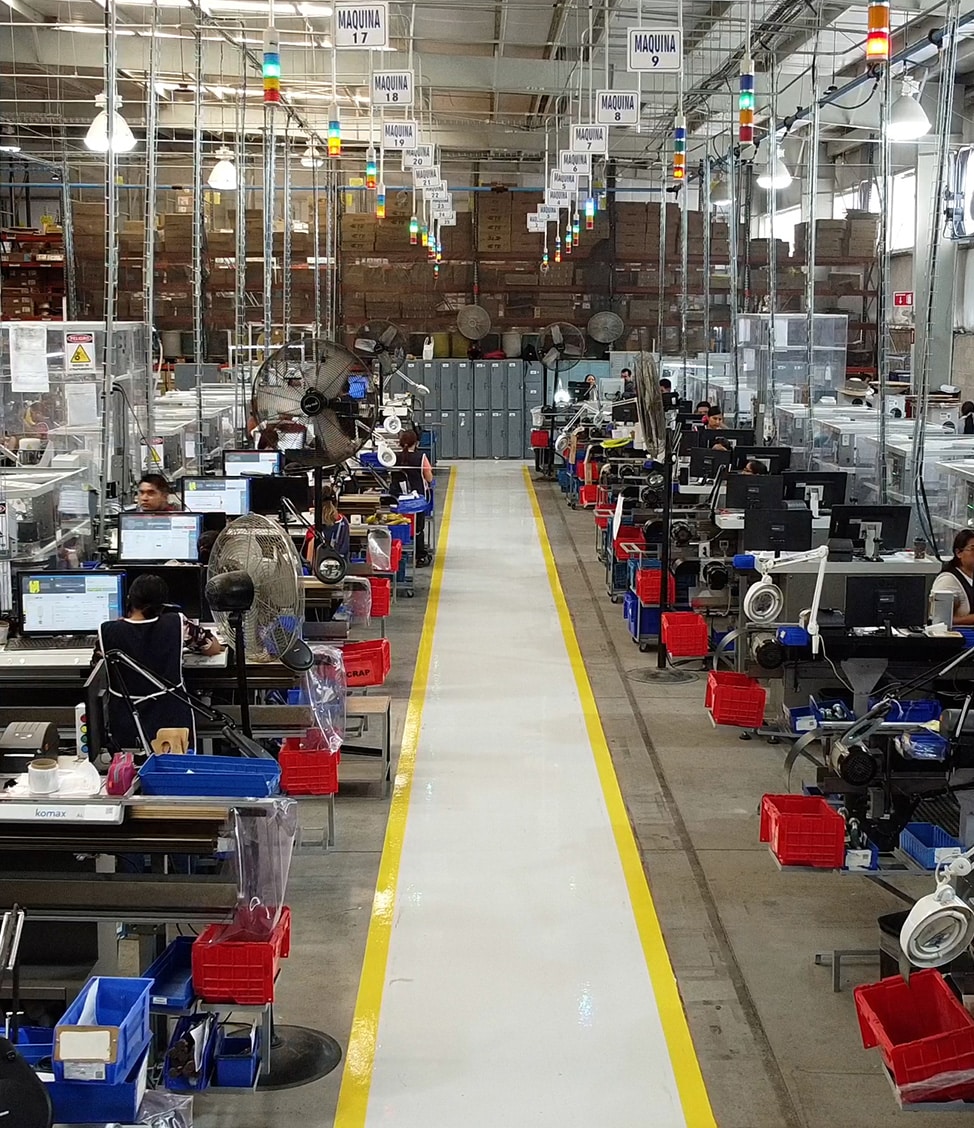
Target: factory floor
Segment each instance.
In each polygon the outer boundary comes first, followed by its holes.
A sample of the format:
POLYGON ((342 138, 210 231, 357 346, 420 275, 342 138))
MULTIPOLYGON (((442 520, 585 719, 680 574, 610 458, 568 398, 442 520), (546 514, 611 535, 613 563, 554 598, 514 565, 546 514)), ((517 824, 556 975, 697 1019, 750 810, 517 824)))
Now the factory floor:
MULTIPOLYGON (((877 916, 901 907, 894 897, 861 877, 780 872, 757 839, 760 795, 785 789, 781 748, 712 727, 703 708, 703 675, 681 686, 642 680, 656 660, 634 647, 595 558, 592 513, 568 510, 556 485, 527 481, 519 464, 461 463, 454 467, 450 527, 440 526, 437 566, 420 572, 415 599, 397 603, 390 624, 396 748, 403 743, 400 783, 391 806, 378 785, 343 782, 338 801, 338 848, 294 859, 289 889, 294 942, 278 983, 277 1022, 327 1030, 350 1053, 335 1072, 310 1086, 254 1095, 206 1094, 196 1100, 196 1128, 357 1128, 385 1124, 410 1128, 604 1124, 609 1128, 799 1128, 886 1128, 893 1121, 925 1128, 970 1125, 970 1114, 898 1112, 876 1053, 861 1050, 851 988, 879 976, 876 964, 849 963, 837 995, 815 952, 877 947, 877 916), (546 569, 548 542, 571 621, 563 615, 546 569), (686 1018, 672 992, 672 966, 686 1018), (583 662, 571 663, 576 638, 583 662)), ((309 803, 301 822, 314 825, 317 812, 309 803)), ((900 885, 919 896, 930 882, 900 885)))

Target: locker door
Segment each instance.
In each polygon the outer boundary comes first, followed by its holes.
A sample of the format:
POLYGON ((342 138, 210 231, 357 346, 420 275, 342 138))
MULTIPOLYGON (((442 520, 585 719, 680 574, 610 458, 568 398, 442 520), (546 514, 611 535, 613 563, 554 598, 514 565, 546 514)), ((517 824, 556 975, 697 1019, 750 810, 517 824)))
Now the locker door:
POLYGON ((503 409, 507 407, 507 361, 493 361, 489 363, 490 377, 490 399, 489 403, 491 410, 503 409))
POLYGON ((474 409, 474 379, 473 364, 468 361, 454 361, 452 366, 454 371, 457 394, 456 406, 458 410, 470 412, 474 409))
POLYGON ((452 361, 439 362, 433 362, 438 370, 439 378, 439 405, 441 411, 456 411, 458 407, 456 365, 452 361))
POLYGON ((490 415, 490 449, 491 457, 497 459, 507 458, 507 412, 502 410, 491 410, 490 415))
POLYGON ((473 425, 473 411, 457 411, 456 416, 456 458, 473 458, 474 454, 473 425))
POLYGON ((479 459, 486 459, 491 456, 490 439, 490 414, 487 410, 476 411, 472 412, 473 424, 473 457, 479 459))
POLYGON ((507 397, 506 406, 508 410, 517 411, 523 411, 525 365, 519 361, 506 361, 506 370, 507 397))
POLYGON ((491 364, 479 360, 472 365, 473 373, 473 404, 474 410, 487 410, 490 406, 490 374, 491 364))
POLYGON ((440 395, 440 374, 439 365, 431 361, 422 362, 419 377, 411 377, 430 389, 429 395, 422 396, 415 392, 417 402, 421 402, 425 412, 438 413, 441 408, 440 395))
POLYGON ((519 460, 530 456, 530 437, 524 425, 524 417, 521 411, 510 410, 507 414, 507 457, 519 460))
POLYGON ((457 420, 455 412, 439 411, 438 416, 439 426, 436 438, 438 458, 450 460, 457 458, 457 420))
POLYGON ((531 408, 541 406, 543 402, 543 370, 541 365, 530 364, 524 379, 524 410, 527 417, 531 408))

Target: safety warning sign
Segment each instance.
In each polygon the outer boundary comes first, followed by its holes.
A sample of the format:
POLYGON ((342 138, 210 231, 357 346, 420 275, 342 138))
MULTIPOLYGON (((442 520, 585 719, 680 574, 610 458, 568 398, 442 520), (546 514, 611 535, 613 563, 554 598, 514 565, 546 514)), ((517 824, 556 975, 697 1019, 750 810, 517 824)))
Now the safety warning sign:
POLYGON ((95 374, 96 370, 95 357, 95 332, 65 332, 64 340, 65 369, 67 373, 78 375, 95 374))

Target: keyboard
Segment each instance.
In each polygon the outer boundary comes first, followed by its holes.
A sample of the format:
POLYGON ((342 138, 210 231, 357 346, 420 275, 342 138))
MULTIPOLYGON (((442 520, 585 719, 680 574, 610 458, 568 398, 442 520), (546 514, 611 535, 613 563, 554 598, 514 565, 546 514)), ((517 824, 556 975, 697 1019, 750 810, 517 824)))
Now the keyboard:
POLYGON ((43 637, 18 637, 7 640, 6 651, 36 651, 89 649, 94 647, 97 641, 97 635, 74 635, 43 637))

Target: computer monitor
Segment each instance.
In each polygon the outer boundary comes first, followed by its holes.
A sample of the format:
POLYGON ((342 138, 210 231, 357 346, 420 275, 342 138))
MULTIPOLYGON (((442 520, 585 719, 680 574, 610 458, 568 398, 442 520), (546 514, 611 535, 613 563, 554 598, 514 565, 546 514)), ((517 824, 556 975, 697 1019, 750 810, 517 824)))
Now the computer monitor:
POLYGON ((110 752, 107 741, 109 688, 108 669, 106 661, 103 657, 95 664, 83 686, 83 712, 80 722, 80 734, 83 747, 78 749, 94 763, 103 752, 110 752))
POLYGON ((586 381, 568 381, 568 391, 573 401, 577 402, 585 399, 589 392, 590 388, 586 381))
POLYGON ((701 479, 705 481, 712 481, 721 466, 729 467, 733 456, 730 451, 717 451, 707 448, 691 449, 688 475, 690 479, 701 479))
POLYGON ((207 514, 215 513, 236 516, 249 512, 249 499, 250 479, 243 477, 190 477, 182 480, 182 496, 184 509, 189 512, 207 514))
POLYGON ((624 386, 624 381, 620 378, 602 378, 598 382, 599 397, 605 399, 615 398, 622 395, 624 386))
POLYGON ((844 472, 789 471, 784 474, 785 496, 786 500, 805 500, 811 509, 815 500, 819 510, 830 511, 836 506, 844 504, 847 490, 848 474, 844 472))
POLYGON ((781 476, 736 473, 727 477, 726 507, 733 510, 778 509, 783 507, 784 491, 784 482, 781 476))
POLYGON ((812 515, 809 509, 782 509, 773 510, 763 509, 746 510, 742 545, 744 552, 759 551, 809 551, 812 546, 812 515))
POLYGON ((175 605, 189 618, 200 620, 203 613, 203 591, 206 579, 206 569, 198 564, 166 565, 137 565, 127 564, 125 568, 126 585, 129 590, 134 581, 143 575, 151 574, 159 577, 166 585, 171 603, 175 605))
POLYGON ((783 473, 790 465, 791 448, 785 447, 761 447, 739 444, 734 447, 734 469, 743 469, 747 462, 752 461, 760 462, 767 467, 769 474, 775 475, 783 473))
POLYGON ((753 446, 754 442, 754 430, 732 429, 717 429, 701 428, 685 432, 681 435, 681 445, 686 448, 701 447, 710 447, 720 442, 729 448, 735 448, 740 445, 753 446))
POLYGON ((117 571, 74 570, 66 572, 24 572, 19 574, 19 591, 23 636, 34 637, 94 633, 103 622, 118 618, 124 611, 124 573, 117 571))
POLYGON ((287 498, 295 510, 300 513, 309 509, 312 503, 311 487, 306 477, 302 476, 282 476, 270 478, 256 478, 251 480, 250 504, 252 512, 268 515, 276 515, 280 512, 283 498, 287 498))
POLYGON ((238 450, 225 450, 223 454, 223 474, 227 477, 278 475, 282 472, 282 452, 269 450, 240 449, 238 450))
POLYGON ((845 627, 922 627, 927 621, 927 595, 928 577, 909 575, 884 575, 879 571, 866 576, 851 576, 846 579, 845 627))
POLYGON ((152 562, 163 563, 169 560, 186 561, 196 561, 198 557, 197 545, 202 527, 202 515, 180 512, 166 513, 122 513, 119 518, 119 557, 122 562, 152 562))
POLYGON ((892 552, 905 549, 909 535, 911 508, 904 505, 877 505, 869 506, 837 505, 832 508, 829 532, 830 538, 851 540, 856 551, 873 557, 881 551, 892 552))

